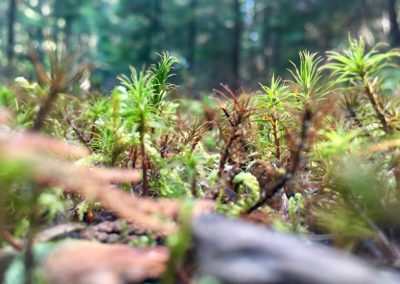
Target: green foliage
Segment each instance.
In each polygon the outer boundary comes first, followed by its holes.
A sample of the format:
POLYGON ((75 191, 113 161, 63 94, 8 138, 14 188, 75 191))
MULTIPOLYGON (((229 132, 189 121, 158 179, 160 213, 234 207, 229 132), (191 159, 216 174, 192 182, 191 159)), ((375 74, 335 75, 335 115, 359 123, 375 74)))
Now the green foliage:
POLYGON ((301 223, 304 222, 302 217, 300 217, 300 213, 305 207, 305 200, 302 194, 298 193, 297 192, 294 196, 289 199, 288 206, 288 213, 291 223, 291 230, 294 232, 299 232, 303 233, 307 231, 302 227, 301 228, 301 223))
POLYGON ((150 127, 161 126, 156 123, 160 122, 162 117, 161 108, 165 107, 163 103, 166 95, 170 92, 172 85, 168 83, 168 79, 173 75, 171 73, 173 65, 177 62, 175 58, 171 57, 168 53, 160 54, 160 61, 158 65, 152 65, 150 69, 137 72, 135 68, 131 67, 131 76, 129 77, 123 75, 119 77, 122 88, 115 89, 114 94, 120 97, 122 106, 121 107, 122 116, 129 121, 131 121, 144 128, 143 131, 150 127))
POLYGON ((353 211, 353 209, 339 200, 327 209, 326 208, 316 211, 318 226, 324 229, 331 233, 336 246, 350 250, 353 249, 359 238, 372 238, 376 236, 372 229, 368 226, 367 222, 360 217, 359 213, 353 211))
POLYGON ((3 170, 1 176, 0 183, 0 187, 8 190, 0 190, 0 204, 2 209, 0 212, 0 223, 4 226, 12 229, 23 219, 30 215, 32 206, 40 195, 37 188, 28 182, 31 176, 30 169, 33 165, 29 162, 13 161, 7 160, 6 156, 0 159, 0 165, 3 170))
POLYGON ((152 82, 153 90, 152 103, 155 107, 159 107, 163 101, 165 97, 173 86, 167 81, 173 76, 171 73, 173 66, 179 61, 174 57, 171 56, 166 52, 159 55, 160 59, 158 65, 152 65, 150 73, 154 74, 153 75, 152 82))
POLYGON ((390 66, 393 59, 400 56, 399 50, 392 50, 384 52, 380 52, 379 45, 367 51, 364 40, 361 38, 357 40, 349 38, 349 48, 341 52, 331 51, 327 53, 330 62, 326 67, 327 69, 332 70, 333 74, 338 76, 339 82, 346 82, 357 86, 359 83, 364 84, 368 81, 374 82, 378 79, 377 77, 383 69, 390 66))
POLYGON ((10 160, 7 156, 3 156, 0 160, 0 166, 3 170, 0 176, 0 186, 3 190, 0 191, 0 224, 9 230, 14 231, 17 236, 24 236, 30 226, 37 226, 38 216, 41 216, 41 222, 46 223, 52 222, 58 213, 64 212, 69 202, 68 200, 63 199, 60 189, 55 187, 51 188, 47 187, 46 190, 33 181, 33 170, 37 161, 33 160, 29 157, 25 157, 26 160, 13 158, 10 160))
POLYGON ((152 247, 156 245, 156 243, 152 235, 148 234, 150 235, 146 235, 140 236, 129 243, 132 247, 144 248, 148 247, 152 247))
POLYGON ((322 131, 320 134, 322 136, 322 140, 314 145, 313 154, 315 158, 322 161, 331 162, 335 162, 338 156, 341 157, 345 156, 349 154, 351 150, 354 150, 361 146, 364 139, 361 136, 361 131, 357 129, 351 131, 347 129, 343 123, 336 124, 336 129, 322 131))
POLYGON ((251 191, 253 195, 255 195, 259 192, 260 188, 257 178, 253 176, 253 175, 249 173, 242 172, 240 173, 234 177, 233 182, 236 184, 242 184, 247 187, 251 191))
POLYGON ((375 117, 378 119, 385 134, 393 134, 394 122, 398 122, 398 103, 385 105, 384 97, 379 95, 382 78, 379 77, 381 71, 390 65, 391 61, 400 55, 399 50, 391 50, 384 52, 380 52, 377 47, 373 48, 367 52, 363 39, 359 39, 358 41, 350 39, 349 41, 350 45, 349 49, 341 53, 333 51, 327 54, 330 61, 326 68, 334 72, 332 74, 338 76, 337 81, 341 83, 344 82, 349 84, 350 86, 360 88, 367 98, 375 113, 375 117))
POLYGON ((9 109, 15 109, 16 107, 17 102, 15 96, 11 90, 4 86, 0 86, 0 105, 9 109))
POLYGON ((329 63, 323 68, 331 71, 338 84, 345 84, 348 88, 343 89, 344 110, 350 114, 350 120, 346 117, 341 117, 338 121, 327 123, 332 125, 320 131, 320 141, 314 145, 312 155, 313 159, 319 169, 318 174, 324 177, 325 194, 329 195, 331 200, 329 204, 321 204, 316 212, 317 224, 333 234, 336 245, 352 249, 360 237, 377 239, 380 243, 388 240, 384 236, 382 241, 382 231, 388 227, 397 226, 393 219, 393 208, 398 206, 398 183, 397 142, 393 146, 385 147, 388 135, 398 136, 396 107, 398 102, 394 98, 390 101, 382 95, 381 86, 384 82, 383 71, 388 67, 393 66, 392 61, 400 55, 397 50, 382 51, 377 45, 368 51, 363 39, 355 40, 350 39, 349 48, 341 52, 336 51, 328 52, 329 63))
POLYGON ((86 200, 84 200, 78 204, 77 205, 75 208, 78 218, 78 219, 80 222, 84 221, 84 217, 86 213, 90 210, 93 205, 90 201, 86 200))
POLYGON ((244 212, 254 204, 258 200, 260 190, 260 186, 257 178, 250 173, 245 172, 241 172, 234 177, 232 181, 235 184, 239 185, 238 191, 238 197, 237 201, 227 202, 229 203, 223 203, 221 193, 217 201, 217 207, 218 211, 228 215, 229 216, 237 216, 244 212))
POLYGON ((197 283, 200 284, 220 284, 221 282, 216 279, 216 278, 208 276, 206 276, 199 279, 197 283))
POLYGON ((193 203, 191 201, 187 201, 184 205, 180 213, 180 219, 182 223, 182 227, 178 233, 171 236, 167 239, 167 245, 170 250, 170 255, 167 269, 162 279, 162 283, 169 284, 175 283, 175 274, 177 269, 184 264, 185 257, 190 245, 192 239, 191 226, 191 216, 193 207, 193 203))
POLYGON ((275 116, 286 110, 285 104, 285 100, 288 100, 290 97, 290 93, 288 92, 288 88, 282 81, 282 79, 273 75, 272 77, 270 86, 266 86, 261 84, 261 86, 264 92, 265 96, 260 96, 260 101, 264 103, 263 107, 268 111, 272 112, 275 116))
POLYGON ((323 77, 322 71, 320 67, 322 60, 316 53, 311 53, 307 51, 299 52, 300 62, 299 66, 292 62, 291 63, 295 69, 289 71, 293 78, 293 82, 298 88, 297 92, 303 97, 303 102, 308 102, 313 99, 315 100, 326 94, 326 91, 323 84, 320 83, 323 77))
POLYGON ((153 77, 152 73, 148 72, 142 71, 138 73, 135 68, 131 67, 131 76, 129 77, 123 75, 119 77, 122 85, 126 90, 121 91, 126 93, 126 109, 124 112, 124 117, 131 119, 135 123, 148 127, 153 118, 153 115, 155 111, 152 98, 154 97, 153 88, 153 77))
POLYGON ((272 152, 277 159, 281 159, 281 155, 285 150, 284 139, 282 139, 284 135, 286 125, 289 121, 291 116, 289 109, 297 104, 293 99, 293 95, 288 90, 288 88, 280 78, 273 75, 272 77, 270 86, 261 85, 264 93, 263 95, 257 97, 257 103, 259 107, 259 114, 257 115, 255 120, 258 124, 258 133, 260 137, 259 143, 262 144, 260 148, 262 152, 262 156, 268 157, 268 152, 272 152))
POLYGON ((65 211, 68 204, 67 202, 63 200, 62 195, 62 189, 58 188, 52 188, 54 189, 49 189, 48 191, 41 194, 38 198, 38 206, 41 210, 43 215, 46 216, 47 220, 50 222, 55 219, 58 213, 63 214, 64 210, 65 211))
MULTIPOLYGON (((20 253, 14 260, 7 269, 5 275, 4 282, 2 283, 9 284, 20 284, 25 283, 26 274, 24 264, 24 254, 20 253)), ((55 244, 49 243, 36 244, 33 251, 36 261, 39 263, 43 262, 48 254, 55 248, 55 244)), ((44 276, 42 271, 39 269, 35 269, 33 276, 33 283, 38 284, 43 284, 47 283, 44 276)))

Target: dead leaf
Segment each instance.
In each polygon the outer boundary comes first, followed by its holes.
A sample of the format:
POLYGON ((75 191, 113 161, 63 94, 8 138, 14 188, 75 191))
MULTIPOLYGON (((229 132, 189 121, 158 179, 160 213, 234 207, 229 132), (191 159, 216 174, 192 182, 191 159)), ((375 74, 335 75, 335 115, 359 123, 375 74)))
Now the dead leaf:
POLYGON ((118 283, 135 283, 143 281, 147 279, 157 279, 162 275, 166 268, 169 256, 168 251, 165 247, 146 248, 134 248, 124 245, 110 245, 84 241, 71 241, 60 245, 47 258, 43 266, 45 276, 50 283, 54 284, 85 283, 105 283, 109 284, 118 283), (101 282, 93 282, 96 279, 101 282))

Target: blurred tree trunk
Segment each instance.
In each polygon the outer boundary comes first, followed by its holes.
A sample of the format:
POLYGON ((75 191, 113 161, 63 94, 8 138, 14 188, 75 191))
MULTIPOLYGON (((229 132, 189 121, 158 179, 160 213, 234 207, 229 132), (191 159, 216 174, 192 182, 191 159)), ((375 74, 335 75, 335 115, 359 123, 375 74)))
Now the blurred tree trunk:
MULTIPOLYGON (((270 45, 271 37, 270 39, 271 33, 271 31, 269 23, 269 18, 270 10, 269 12, 270 7, 267 3, 263 8, 262 17, 262 42, 261 40, 262 48, 262 54, 264 66, 264 73, 270 69, 270 63, 271 49, 270 45)), ((266 75, 265 73, 264 76, 266 75)))
POLYGON ((197 18, 196 14, 198 1, 196 0, 191 0, 189 5, 189 9, 190 17, 188 31, 188 50, 187 57, 189 68, 190 71, 193 72, 195 67, 195 58, 196 48, 197 26, 197 18))
POLYGON ((361 7, 363 18, 363 22, 364 20, 365 24, 369 24, 368 23, 370 16, 370 15, 367 2, 365 1, 367 0, 361 0, 360 5, 361 3, 361 7))
POLYGON ((155 0, 154 5, 153 19, 152 28, 153 32, 152 45, 156 52, 161 52, 160 47, 161 49, 160 43, 161 45, 161 36, 163 32, 162 29, 163 28, 161 23, 162 21, 163 11, 162 0, 155 0))
POLYGON ((14 57, 15 33, 15 28, 17 9, 17 0, 10 0, 9 2, 8 17, 7 39, 7 48, 6 53, 8 64, 8 69, 12 71, 14 57))
POLYGON ((160 44, 160 35, 162 32, 161 20, 163 11, 162 6, 162 0, 153 0, 149 1, 146 15, 149 20, 149 24, 147 27, 147 35, 146 39, 144 43, 143 49, 141 54, 144 62, 149 62, 151 59, 154 51, 159 52, 160 44))
POLYGON ((233 6, 234 24, 232 36, 232 78, 233 76, 232 88, 235 92, 239 88, 240 84, 240 66, 241 38, 242 26, 241 9, 241 5, 240 0, 233 0, 233 6))
POLYGON ((284 29, 282 22, 282 18, 284 15, 283 11, 284 7, 281 0, 274 0, 271 12, 271 17, 273 17, 273 23, 270 28, 270 39, 271 43, 270 44, 271 48, 270 65, 270 71, 274 72, 281 66, 282 62, 282 37, 284 29))
POLYGON ((58 19, 60 18, 60 14, 59 9, 60 2, 59 0, 55 0, 53 3, 52 8, 53 8, 52 21, 52 39, 58 46, 59 41, 59 37, 60 29, 58 25, 58 19))
POLYGON ((391 40, 393 45, 396 46, 400 45, 400 30, 398 21, 397 16, 397 12, 396 7, 397 1, 395 0, 388 0, 388 11, 390 23, 390 32, 391 40))
POLYGON ((73 17, 71 16, 66 16, 65 19, 64 36, 64 43, 65 47, 68 52, 71 50, 71 45, 72 29, 73 17))
MULTIPOLYGON (((43 25, 40 25, 42 26, 36 28, 36 33, 35 31, 36 37, 37 42, 38 40, 39 46, 43 41, 43 25)), ((36 8, 36 12, 42 17, 44 16, 42 14, 43 0, 39 0, 36 8)))

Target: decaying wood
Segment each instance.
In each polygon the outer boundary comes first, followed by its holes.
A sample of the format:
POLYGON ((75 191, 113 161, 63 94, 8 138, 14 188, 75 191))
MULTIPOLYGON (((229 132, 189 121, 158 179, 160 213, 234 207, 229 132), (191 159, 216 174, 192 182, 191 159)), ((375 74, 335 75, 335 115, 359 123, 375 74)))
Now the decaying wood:
POLYGON ((72 233, 80 231, 86 228, 87 227, 85 224, 81 223, 68 223, 64 224, 60 224, 46 229, 38 233, 35 237, 35 242, 45 242, 52 241, 58 239, 67 237, 72 233))
POLYGON ((232 220, 216 215, 205 215, 195 219, 193 227, 197 256, 199 264, 198 276, 214 276, 223 283, 253 284, 262 283, 279 283, 283 284, 296 283, 312 284, 316 283, 325 284, 350 283, 355 284, 391 284, 400 283, 400 275, 393 272, 382 271, 357 258, 329 247, 303 240, 298 237, 273 232, 261 227, 242 221, 232 220))

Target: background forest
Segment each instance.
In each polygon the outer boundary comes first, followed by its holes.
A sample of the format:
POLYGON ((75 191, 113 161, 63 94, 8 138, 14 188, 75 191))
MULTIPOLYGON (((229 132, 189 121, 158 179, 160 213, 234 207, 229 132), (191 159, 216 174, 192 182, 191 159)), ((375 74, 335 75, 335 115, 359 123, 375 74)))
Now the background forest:
POLYGON ((42 48, 51 41, 64 44, 67 50, 74 51, 79 50, 85 53, 85 58, 90 58, 92 65, 92 84, 108 92, 118 83, 115 76, 128 71, 128 65, 138 66, 149 65, 157 59, 156 53, 167 50, 180 60, 177 79, 181 85, 195 96, 216 87, 221 83, 228 83, 234 90, 239 86, 254 88, 258 82, 265 82, 273 72, 283 74, 289 66, 289 59, 296 62, 298 50, 322 51, 340 47, 347 43, 349 33, 354 37, 362 35, 370 46, 380 41, 391 42, 395 47, 400 41, 400 35, 396 10, 398 4, 396 0, 354 0, 350 1, 314 0, 105 0, 91 1, 69 0, 2 0, 0 4, 0 64, 2 80, 11 79, 22 72, 26 78, 34 78, 34 71, 26 52, 30 45, 42 48))

